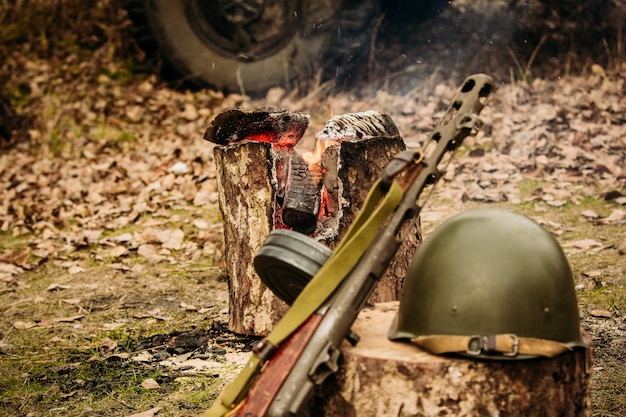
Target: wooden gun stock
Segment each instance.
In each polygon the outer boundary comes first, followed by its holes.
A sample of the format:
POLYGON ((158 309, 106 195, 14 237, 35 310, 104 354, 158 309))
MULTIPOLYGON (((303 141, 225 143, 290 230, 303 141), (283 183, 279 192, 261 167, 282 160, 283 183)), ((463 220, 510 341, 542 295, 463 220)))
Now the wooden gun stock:
POLYGON ((227 417, 261 417, 265 415, 269 407, 286 379, 317 329, 323 317, 321 314, 314 314, 297 329, 280 347, 272 357, 252 386, 247 396, 237 407, 227 414, 227 417))

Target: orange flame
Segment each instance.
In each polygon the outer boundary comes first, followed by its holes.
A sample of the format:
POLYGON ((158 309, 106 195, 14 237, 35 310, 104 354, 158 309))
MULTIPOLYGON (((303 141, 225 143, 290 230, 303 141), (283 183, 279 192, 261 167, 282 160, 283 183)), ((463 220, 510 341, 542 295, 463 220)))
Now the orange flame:
POLYGON ((333 200, 329 194, 326 187, 322 187, 321 193, 320 206, 318 214, 318 218, 322 218, 330 216, 335 212, 335 208, 333 202, 333 200))
POLYGON ((322 140, 315 138, 313 146, 309 149, 296 149, 304 161, 311 167, 320 164, 322 154, 328 147, 333 145, 338 142, 331 140, 322 140))

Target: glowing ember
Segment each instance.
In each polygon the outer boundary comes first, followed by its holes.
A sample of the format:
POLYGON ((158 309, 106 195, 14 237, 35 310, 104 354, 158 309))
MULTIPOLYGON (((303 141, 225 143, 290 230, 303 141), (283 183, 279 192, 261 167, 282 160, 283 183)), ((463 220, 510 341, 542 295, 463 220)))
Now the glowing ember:
POLYGON ((296 145, 300 138, 300 132, 292 130, 288 130, 290 131, 282 132, 271 131, 267 132, 257 132, 245 137, 245 140, 249 140, 257 142, 270 143, 274 146, 278 147, 287 148, 292 148, 296 145))
POLYGON ((246 140, 250 140, 258 142, 271 143, 276 143, 277 141, 276 139, 278 136, 277 132, 262 132, 254 134, 253 134, 245 138, 246 140))
POLYGON ((308 115, 286 111, 277 111, 265 109, 257 110, 233 109, 222 113, 217 116, 207 129, 204 135, 204 139, 220 145, 227 145, 246 140, 268 143, 282 147, 293 147, 303 135, 309 124, 308 115))

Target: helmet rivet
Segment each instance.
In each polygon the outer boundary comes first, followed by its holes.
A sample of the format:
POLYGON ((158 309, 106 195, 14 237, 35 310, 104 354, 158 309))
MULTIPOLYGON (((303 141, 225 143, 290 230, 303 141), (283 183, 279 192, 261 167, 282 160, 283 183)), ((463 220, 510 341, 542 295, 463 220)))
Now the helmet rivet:
POLYGON ((545 314, 549 314, 550 312, 550 308, 546 306, 543 310, 545 314))
POLYGON ((454 312, 457 312, 458 310, 458 306, 456 305, 452 305, 451 309, 453 313, 454 312))

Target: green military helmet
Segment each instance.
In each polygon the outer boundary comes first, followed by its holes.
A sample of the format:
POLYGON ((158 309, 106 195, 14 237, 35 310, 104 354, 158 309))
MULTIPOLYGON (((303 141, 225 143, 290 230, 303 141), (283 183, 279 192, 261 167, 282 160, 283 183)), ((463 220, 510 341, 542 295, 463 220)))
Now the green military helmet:
POLYGON ((577 301, 571 269, 563 252, 554 237, 545 229, 525 216, 501 208, 483 208, 466 211, 449 219, 432 232, 417 250, 405 282, 398 313, 389 331, 389 338, 393 340, 409 340, 423 349, 436 354, 453 353, 500 359, 513 358, 552 357, 576 347, 588 347, 581 334, 577 301))

